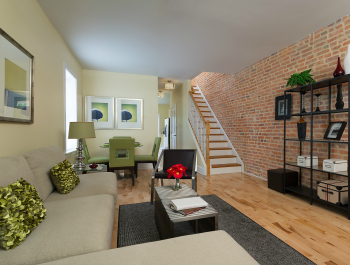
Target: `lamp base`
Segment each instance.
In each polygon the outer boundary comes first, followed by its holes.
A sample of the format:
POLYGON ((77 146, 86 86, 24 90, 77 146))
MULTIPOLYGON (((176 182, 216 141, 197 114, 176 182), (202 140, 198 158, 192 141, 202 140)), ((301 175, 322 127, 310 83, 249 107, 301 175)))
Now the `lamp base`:
POLYGON ((86 166, 83 161, 85 157, 82 154, 83 147, 82 146, 82 139, 79 139, 79 142, 77 150, 78 150, 78 154, 75 157, 77 162, 73 165, 73 168, 76 170, 84 170, 86 166))

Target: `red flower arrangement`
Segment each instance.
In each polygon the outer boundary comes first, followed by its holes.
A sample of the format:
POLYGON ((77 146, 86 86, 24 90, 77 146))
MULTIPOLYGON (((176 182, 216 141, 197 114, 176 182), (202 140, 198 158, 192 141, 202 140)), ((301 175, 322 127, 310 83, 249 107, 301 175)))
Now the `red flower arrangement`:
POLYGON ((177 179, 179 179, 183 177, 183 175, 184 173, 186 177, 187 175, 185 171, 187 168, 180 164, 175 164, 177 165, 174 165, 167 170, 168 178, 169 180, 172 176, 175 177, 177 179))

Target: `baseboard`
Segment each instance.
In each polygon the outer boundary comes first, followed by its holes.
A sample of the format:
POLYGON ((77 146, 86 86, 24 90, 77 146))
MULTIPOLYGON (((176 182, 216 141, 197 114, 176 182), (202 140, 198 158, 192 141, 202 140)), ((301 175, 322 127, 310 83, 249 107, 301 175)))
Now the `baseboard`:
POLYGON ((243 172, 241 173, 247 174, 253 176, 257 178, 263 179, 263 180, 267 181, 267 179, 262 177, 257 176, 253 174, 245 172, 243 172))
POLYGON ((203 167, 201 167, 197 165, 197 172, 204 176, 206 175, 205 168, 203 167))
POLYGON ((138 169, 153 169, 153 167, 152 163, 139 163, 138 165, 138 169))

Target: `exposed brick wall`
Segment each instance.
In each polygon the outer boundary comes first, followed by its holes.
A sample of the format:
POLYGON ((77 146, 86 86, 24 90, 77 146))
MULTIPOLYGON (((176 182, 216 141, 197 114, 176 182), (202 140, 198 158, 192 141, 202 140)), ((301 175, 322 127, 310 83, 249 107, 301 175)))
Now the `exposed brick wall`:
MULTIPOLYGON (((200 87, 214 112, 244 163, 246 172, 266 178, 268 169, 283 167, 283 121, 275 120, 275 97, 283 95, 286 83, 285 78, 289 78, 293 73, 303 71, 312 68, 312 73, 316 81, 324 80, 332 77, 337 64, 337 57, 341 57, 342 66, 347 52, 347 47, 350 42, 350 16, 346 16, 332 24, 279 51, 274 54, 235 74, 225 74, 204 72, 192 80, 192 84, 200 87)), ((314 116, 314 138, 322 139, 328 125, 327 115, 314 116)), ((287 142, 287 161, 296 162, 296 157, 299 153, 299 142, 287 142)), ((347 144, 332 144, 332 158, 342 158, 347 159, 347 144)), ((327 144, 321 143, 315 143, 313 147, 314 155, 319 156, 319 164, 327 157, 327 144)), ((299 117, 292 117, 287 123, 287 137, 292 138, 297 138, 297 125, 299 117)), ((316 91, 322 93, 320 109, 325 111, 328 107, 328 88, 316 91)), ((292 113, 299 113, 300 96, 297 92, 292 94, 292 113)), ((310 179, 308 170, 303 170, 303 185, 309 185, 310 179)), ((336 95, 336 87, 332 87, 331 100, 332 109, 335 109, 336 95)), ((347 114, 332 115, 332 120, 347 121, 347 114)), ((344 103, 346 109, 348 100, 347 89, 347 84, 343 84, 344 103)), ((303 143, 303 154, 307 156, 310 152, 310 143, 303 143)), ((310 111, 311 103, 310 91, 306 96, 306 111, 310 111)), ((314 172, 314 180, 327 178, 327 174, 314 172)), ((308 137, 310 134, 310 117, 304 118, 308 123, 308 137)), ((347 129, 343 135, 342 140, 347 140, 347 129)), ((315 111, 316 101, 315 96, 313 102, 315 111)), ((298 169, 294 167, 290 169, 298 169)))

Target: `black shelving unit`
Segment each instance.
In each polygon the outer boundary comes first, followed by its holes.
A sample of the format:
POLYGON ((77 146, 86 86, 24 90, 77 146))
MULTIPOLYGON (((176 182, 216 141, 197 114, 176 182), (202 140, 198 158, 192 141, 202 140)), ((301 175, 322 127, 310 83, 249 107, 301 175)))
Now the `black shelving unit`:
MULTIPOLYGON (((323 167, 318 165, 313 165, 313 143, 328 143, 328 159, 331 159, 331 149, 333 144, 348 144, 348 155, 350 150, 350 129, 348 132, 348 137, 347 141, 333 141, 322 139, 313 139, 313 116, 318 115, 328 115, 328 125, 331 121, 331 115, 337 113, 348 113, 347 126, 349 126, 350 121, 349 117, 350 111, 350 102, 348 102, 349 107, 346 109, 332 109, 331 102, 331 87, 339 84, 348 83, 347 90, 349 98, 350 92, 350 74, 339 77, 330 79, 304 86, 289 89, 284 91, 284 106, 286 106, 286 97, 287 93, 300 93, 300 104, 301 102, 301 92, 311 92, 311 112, 306 112, 302 113, 302 106, 300 105, 300 113, 290 114, 287 116, 310 116, 310 138, 305 140, 293 139, 286 139, 286 113, 284 116, 284 171, 285 174, 286 165, 299 168, 299 184, 296 186, 284 186, 284 193, 287 190, 304 196, 310 198, 310 204, 312 205, 314 200, 322 201, 327 204, 343 210, 348 211, 348 219, 350 219, 350 204, 343 206, 339 206, 325 201, 318 198, 317 195, 316 187, 313 187, 313 171, 323 172, 328 174, 328 179, 331 179, 331 175, 335 175, 348 177, 348 172, 349 171, 332 173, 323 170, 323 167), (311 163, 309 167, 303 167, 299 166, 294 162, 286 161, 286 141, 300 141, 300 155, 302 155, 303 143, 307 143, 310 144, 310 149, 311 163), (316 111, 318 112, 313 111, 313 91, 319 89, 328 87, 328 110, 316 111), (310 187, 301 186, 302 172, 304 170, 310 170, 310 187)), ((348 198, 350 198, 350 189, 348 189, 348 198)), ((348 184, 350 183, 349 178, 348 179, 348 184)), ((348 165, 349 163, 349 156, 348 158, 348 165)))

